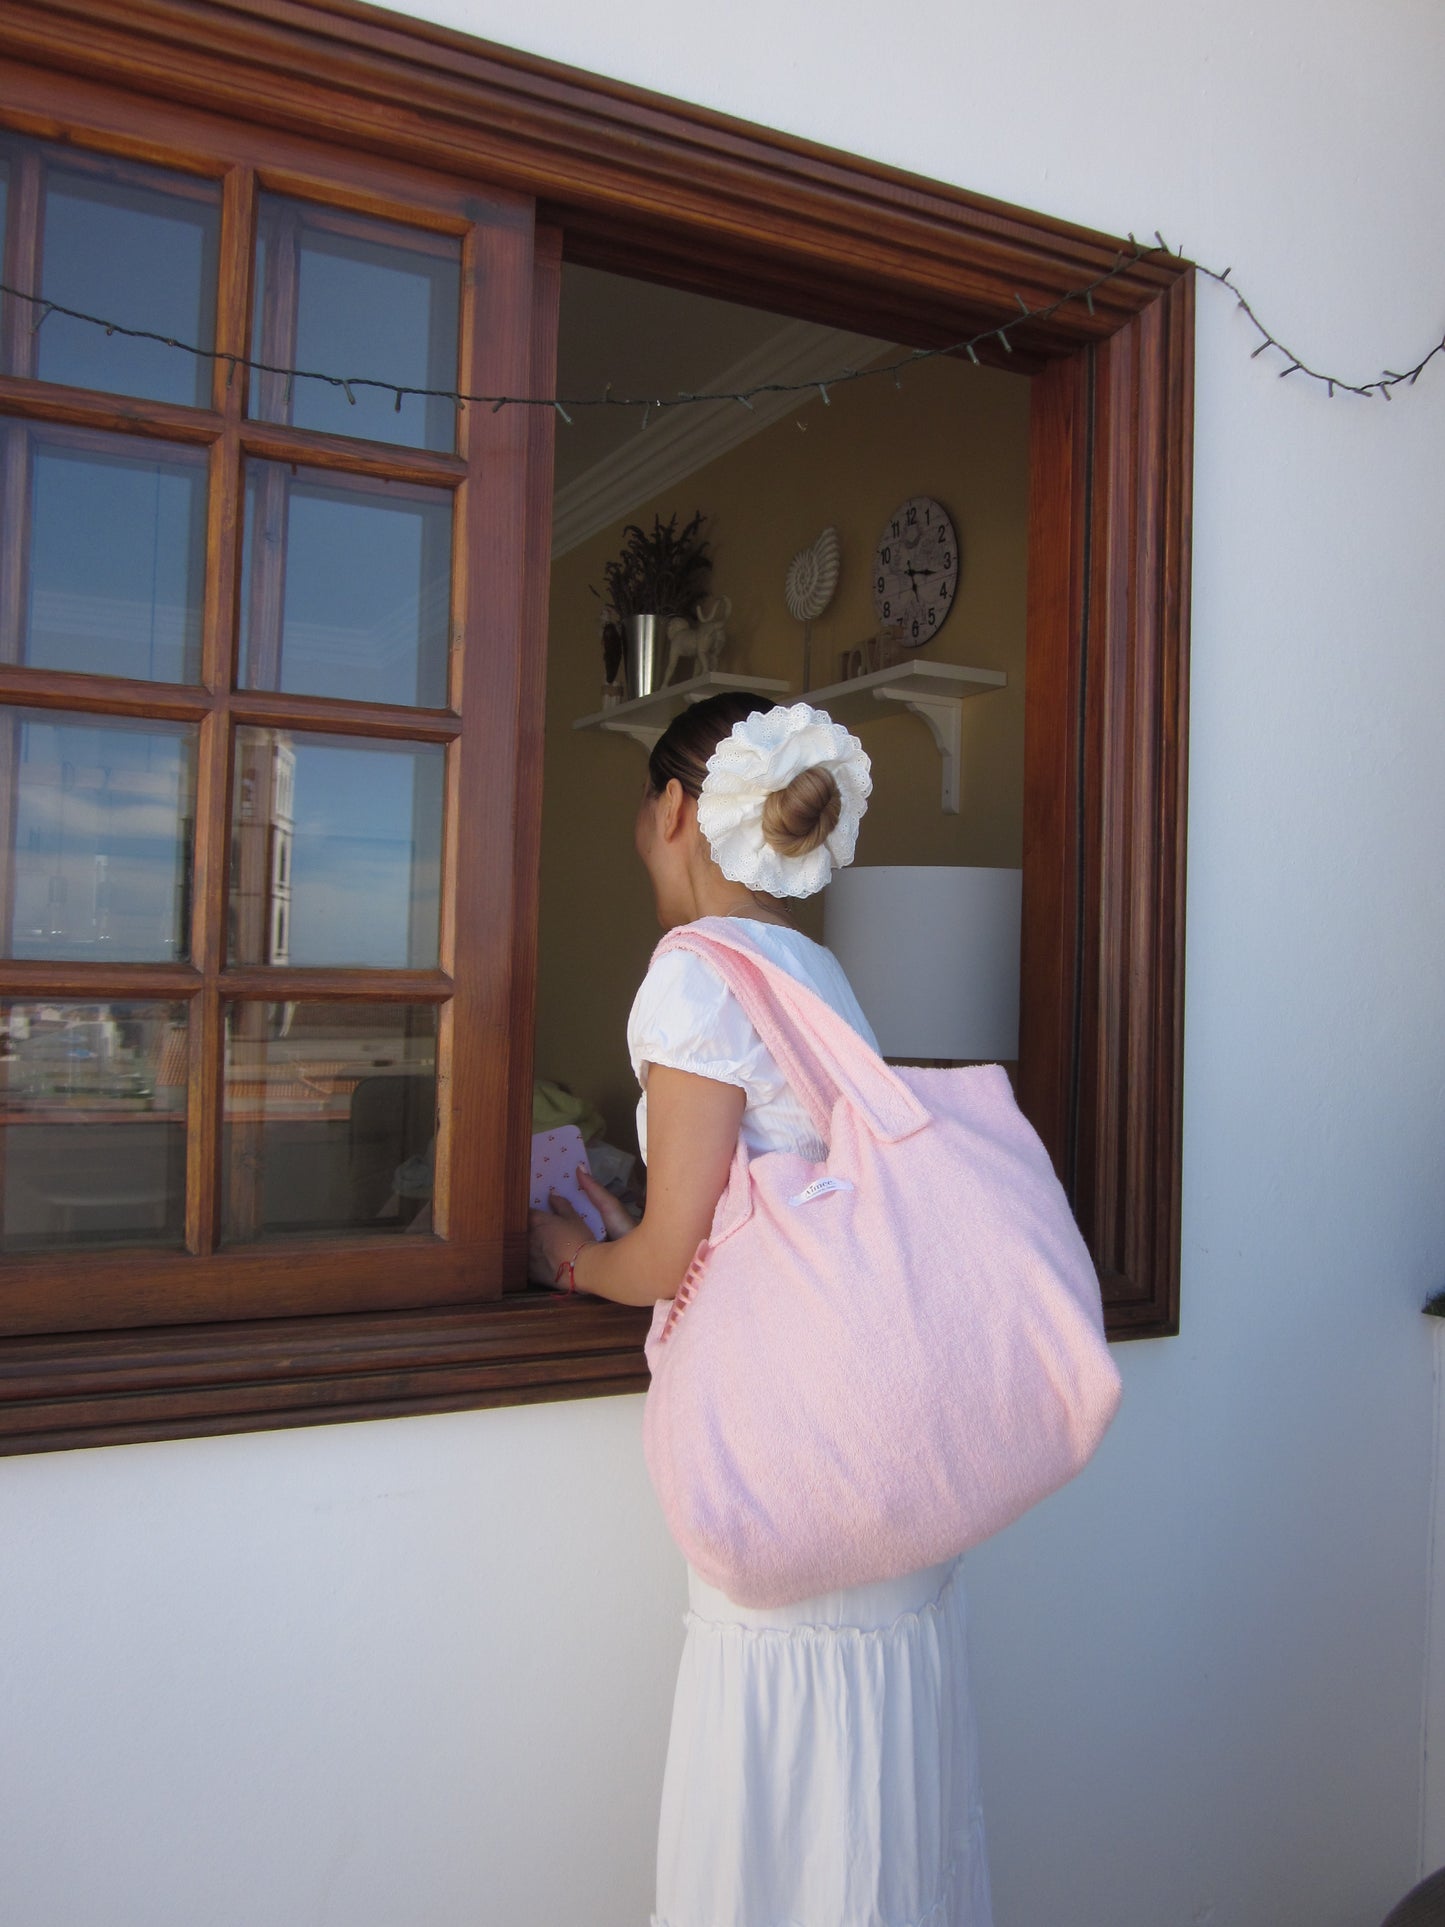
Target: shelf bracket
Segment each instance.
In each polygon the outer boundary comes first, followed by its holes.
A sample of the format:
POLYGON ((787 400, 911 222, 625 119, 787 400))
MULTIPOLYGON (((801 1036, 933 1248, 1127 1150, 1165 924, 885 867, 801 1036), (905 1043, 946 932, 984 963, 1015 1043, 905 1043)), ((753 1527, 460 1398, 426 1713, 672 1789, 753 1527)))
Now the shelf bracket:
POLYGON ((960 814, 961 723, 962 702, 958 697, 924 695, 911 692, 904 686, 896 688, 882 687, 874 690, 876 700, 896 702, 924 722, 931 735, 941 759, 941 809, 944 814, 960 814))

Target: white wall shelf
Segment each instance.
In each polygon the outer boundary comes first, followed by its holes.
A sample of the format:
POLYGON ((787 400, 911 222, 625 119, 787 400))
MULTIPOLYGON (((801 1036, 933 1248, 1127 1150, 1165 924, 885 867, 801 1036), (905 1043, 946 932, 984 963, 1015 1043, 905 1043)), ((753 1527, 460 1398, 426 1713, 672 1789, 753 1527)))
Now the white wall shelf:
POLYGON ((686 707, 725 690, 742 690, 781 696, 789 694, 787 683, 773 679, 746 676, 715 670, 694 676, 665 687, 646 697, 632 699, 573 721, 573 729, 595 729, 625 735, 641 745, 649 754, 670 722, 686 707))
POLYGON ((930 661, 907 662, 808 692, 801 699, 825 709, 838 722, 860 721, 877 712, 872 706, 875 701, 898 703, 924 722, 941 757, 941 809, 944 814, 959 814, 962 702, 1007 686, 1005 672, 930 661))

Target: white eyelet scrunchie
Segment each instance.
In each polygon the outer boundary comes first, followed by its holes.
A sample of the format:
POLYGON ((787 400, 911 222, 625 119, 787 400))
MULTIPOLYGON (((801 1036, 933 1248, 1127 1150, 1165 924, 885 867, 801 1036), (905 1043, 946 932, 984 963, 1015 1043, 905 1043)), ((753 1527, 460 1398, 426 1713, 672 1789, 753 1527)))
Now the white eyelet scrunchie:
POLYGON ((697 806, 698 824, 723 875, 754 890, 779 897, 807 897, 826 886, 834 869, 853 861, 859 825, 872 789, 870 761, 857 738, 818 709, 799 703, 756 712, 736 724, 710 757, 697 806), (829 771, 838 789, 841 807, 837 824, 822 844, 803 856, 786 856, 766 843, 761 821, 768 796, 786 787, 797 774, 810 767, 829 771))

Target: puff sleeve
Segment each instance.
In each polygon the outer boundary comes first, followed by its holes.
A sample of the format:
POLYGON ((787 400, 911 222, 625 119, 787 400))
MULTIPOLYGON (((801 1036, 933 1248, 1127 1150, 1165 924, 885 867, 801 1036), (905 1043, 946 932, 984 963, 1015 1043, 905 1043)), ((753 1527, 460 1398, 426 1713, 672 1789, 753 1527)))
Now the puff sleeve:
POLYGON ((643 1095, 638 1107, 638 1131, 641 1153, 646 1156, 646 1094, 649 1066, 664 1065, 743 1088, 749 1109, 769 1103, 786 1091, 785 1081, 732 992, 703 958, 682 950, 667 952, 652 964, 635 997, 627 1027, 629 1055, 643 1095))

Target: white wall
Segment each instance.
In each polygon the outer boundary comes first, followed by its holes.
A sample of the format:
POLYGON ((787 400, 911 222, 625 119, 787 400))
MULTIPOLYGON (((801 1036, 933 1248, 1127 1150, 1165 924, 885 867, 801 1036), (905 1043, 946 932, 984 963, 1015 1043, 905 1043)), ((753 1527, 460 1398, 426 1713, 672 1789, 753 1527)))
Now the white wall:
POLYGON ((637 1398, 13 1459, 0 1476, 0 1915, 3 1927, 549 1927, 633 1927, 647 1915, 660 1778, 686 1591, 642 1467, 637 1398))
MULTIPOLYGON (((1119 1347, 1125 1407, 1088 1475, 970 1560, 975 1647, 998 1927, 1374 1927, 1445 1839, 1423 1788, 1432 1334, 1417 1307, 1445 1278, 1441 826, 1445 819, 1445 545, 1440 540, 1445 365, 1387 407, 1277 380, 1226 295, 1200 288, 1190 801, 1182 1336, 1119 1347)), ((645 1491, 635 1399, 10 1462, 2 1468, 0 1907, 8 1927, 454 1926, 641 1923, 682 1589, 645 1491)), ((1105 229, 1164 233, 1235 276, 1276 330, 1310 360, 1367 377, 1420 353, 1440 329, 1445 16, 1427 0, 954 5, 892 11, 855 0, 732 0, 726 11, 537 0, 430 0, 419 12, 1105 229)))

